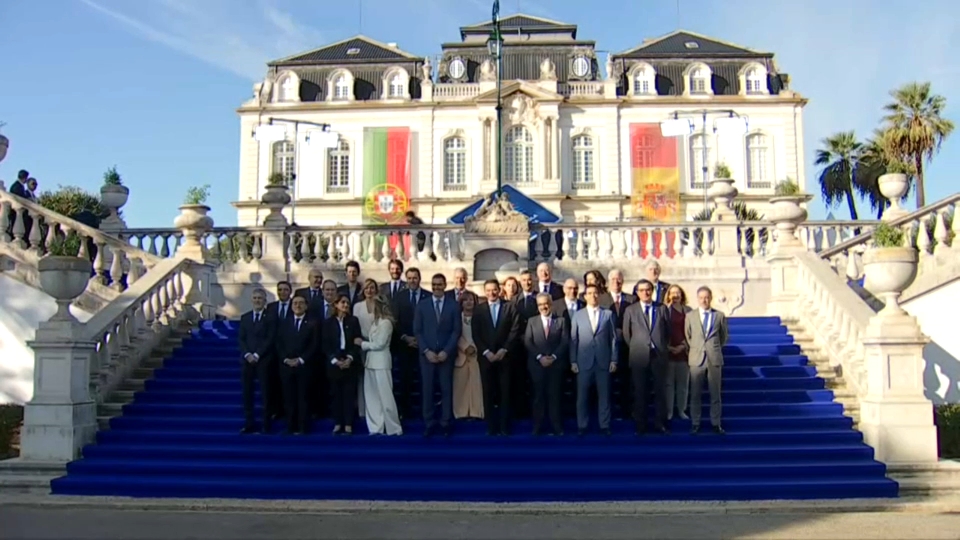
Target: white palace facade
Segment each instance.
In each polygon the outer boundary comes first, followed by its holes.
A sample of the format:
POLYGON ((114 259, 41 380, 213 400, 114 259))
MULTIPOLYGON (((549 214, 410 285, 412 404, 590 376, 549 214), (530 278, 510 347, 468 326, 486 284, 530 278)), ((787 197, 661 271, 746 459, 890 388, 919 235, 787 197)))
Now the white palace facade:
MULTIPOLYGON (((773 56, 685 31, 675 32, 608 57, 601 67, 594 41, 579 40, 576 26, 521 14, 503 19, 503 183, 514 187, 566 222, 651 220, 650 214, 640 215, 633 204, 641 178, 666 178, 666 186, 659 184, 671 206, 657 220, 686 220, 704 209, 704 164, 709 183, 719 162, 729 167, 740 193, 738 199, 763 214, 776 182, 792 178, 804 189, 802 109, 807 101, 789 89, 789 77, 778 69, 773 56), (672 118, 691 119, 691 132, 671 139, 668 163, 652 163, 667 173, 639 174, 644 133, 660 137, 658 124, 672 118), (741 117, 747 126, 731 133, 718 128, 724 117, 741 117)), ((254 97, 239 108, 241 126, 238 225, 251 226, 260 223, 266 213, 259 201, 270 178, 278 173, 291 180, 294 204, 286 210, 298 225, 362 225, 373 171, 379 159, 364 141, 367 130, 398 128, 408 131, 402 208, 412 210, 426 223, 440 224, 497 189, 496 133, 497 73, 486 44, 493 28, 488 22, 461 28, 461 42, 444 44, 436 61, 405 52, 395 44, 359 36, 269 63, 266 79, 254 86, 254 97), (253 134, 265 123, 280 127, 282 140, 266 140, 253 134), (318 135, 324 129, 336 135, 318 135)))

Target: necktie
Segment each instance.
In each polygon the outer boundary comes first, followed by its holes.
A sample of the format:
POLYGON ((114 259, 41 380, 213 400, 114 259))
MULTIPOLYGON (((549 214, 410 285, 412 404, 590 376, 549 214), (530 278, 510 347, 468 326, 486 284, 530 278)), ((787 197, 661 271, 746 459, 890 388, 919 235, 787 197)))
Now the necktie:
POLYGON ((491 314, 493 325, 495 328, 497 326, 499 306, 499 303, 495 303, 491 305, 491 314))
POLYGON ((329 304, 325 303, 324 306, 324 312, 323 314, 324 318, 330 317, 329 316, 329 304))
POLYGON ((286 303, 281 303, 280 306, 280 315, 281 319, 284 319, 286 315, 287 311, 286 303))
POLYGON ((441 300, 436 298, 435 303, 435 308, 437 320, 439 321, 441 317, 441 300))
POLYGON ((411 305, 416 306, 417 302, 416 301, 416 293, 415 291, 411 291, 410 296, 410 301, 411 305))
POLYGON ((594 332, 596 332, 598 323, 597 318, 597 314, 596 310, 592 309, 590 310, 589 311, 589 316, 591 324, 591 327, 594 332))
POLYGON ((576 311, 576 303, 573 303, 573 302, 569 304, 568 309, 571 313, 576 311))
POLYGON ((395 296, 397 294, 398 290, 398 283, 396 282, 392 283, 391 296, 395 296))
POLYGON ((311 294, 311 299, 315 299, 317 295, 317 291, 313 289, 312 288, 310 292, 311 294))
POLYGON ((302 319, 301 318, 297 318, 296 323, 296 329, 298 333, 300 331, 302 319))
POLYGON ((648 303, 645 307, 645 315, 649 326, 652 330, 653 324, 651 308, 651 307, 648 303))
POLYGON ((259 312, 255 312, 254 315, 253 320, 254 318, 254 323, 258 323, 260 318, 260 316, 259 312))
POLYGON ((705 336, 708 334, 710 326, 710 313, 711 312, 708 311, 704 312, 703 323, 703 331, 705 336))
POLYGON ((550 318, 542 320, 544 321, 543 327, 544 325, 544 334, 547 339, 549 336, 551 322, 550 318))

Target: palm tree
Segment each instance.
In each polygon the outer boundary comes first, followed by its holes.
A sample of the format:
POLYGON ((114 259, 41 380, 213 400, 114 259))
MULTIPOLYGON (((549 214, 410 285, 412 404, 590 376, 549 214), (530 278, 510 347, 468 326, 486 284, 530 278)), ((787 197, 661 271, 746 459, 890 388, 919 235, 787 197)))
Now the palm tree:
POLYGON ((942 117, 946 104, 946 97, 931 93, 931 84, 927 82, 921 83, 913 82, 905 85, 891 92, 894 101, 885 106, 885 130, 889 132, 890 150, 915 168, 916 174, 917 208, 925 207, 924 161, 929 163, 940 148, 944 140, 950 135, 954 128, 953 122, 942 117))
MULTIPOLYGON (((889 130, 877 129, 872 137, 863 144, 860 154, 854 187, 858 194, 867 199, 870 203, 872 210, 876 212, 877 219, 881 219, 883 213, 889 205, 889 201, 879 192, 879 177, 887 173, 900 172, 907 174, 908 181, 915 187, 912 182, 915 177, 915 170, 911 164, 905 163, 889 151, 891 134, 889 130)), ((905 194, 903 198, 905 200, 908 194, 905 194)))
POLYGON ((823 168, 819 177, 819 182, 823 199, 826 204, 831 207, 839 205, 845 198, 848 205, 850 216, 853 221, 858 219, 854 196, 853 192, 863 145, 857 141, 854 131, 848 131, 835 134, 822 140, 823 147, 816 152, 815 164, 823 168))

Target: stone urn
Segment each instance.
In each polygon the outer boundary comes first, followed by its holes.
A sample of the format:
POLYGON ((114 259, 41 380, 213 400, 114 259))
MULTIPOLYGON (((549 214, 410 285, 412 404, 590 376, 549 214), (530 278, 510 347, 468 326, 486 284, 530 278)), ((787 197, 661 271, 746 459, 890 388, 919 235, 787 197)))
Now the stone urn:
POLYGON ((910 247, 873 247, 865 251, 863 255, 864 275, 864 288, 884 300, 885 306, 877 315, 882 316, 893 316, 906 314, 899 303, 899 297, 913 282, 917 275, 919 255, 917 249, 910 247))
POLYGON ((733 210, 733 202, 735 198, 739 193, 738 189, 734 186, 735 180, 731 178, 716 178, 711 181, 707 195, 715 202, 716 209, 711 220, 720 221, 735 220, 735 214, 733 210))
POLYGON ((795 234, 799 225, 807 219, 808 211, 801 204, 807 202, 811 197, 807 195, 785 195, 769 198, 770 210, 767 217, 774 225, 777 231, 776 247, 781 248, 803 246, 795 234))
POLYGON ((890 202, 890 206, 884 210, 881 219, 883 221, 891 221, 910 213, 900 206, 900 199, 907 193, 909 186, 907 175, 902 173, 889 173, 880 176, 878 179, 878 187, 881 194, 890 202))
POLYGON ((105 184, 100 188, 101 202, 110 212, 110 216, 105 219, 112 221, 120 221, 118 211, 127 203, 129 194, 129 188, 125 186, 117 184, 105 184))
POLYGON ((3 161, 7 153, 9 146, 9 140, 5 135, 0 134, 0 161, 3 161))
POLYGON ((41 288, 57 302, 57 312, 48 320, 53 321, 78 321, 69 310, 71 303, 85 291, 92 274, 92 263, 89 259, 72 256, 47 255, 38 260, 38 271, 41 288))
POLYGON ((264 226, 279 226, 284 227, 288 225, 287 220, 282 212, 286 205, 290 203, 292 199, 287 185, 281 184, 273 184, 266 187, 266 191, 261 198, 261 203, 271 211, 264 219, 264 226))
POLYGON ((174 226, 178 229, 182 231, 185 240, 184 247, 197 247, 201 246, 201 238, 212 229, 214 224, 213 219, 207 215, 211 208, 202 204, 189 204, 179 207, 181 213, 174 219, 174 226))

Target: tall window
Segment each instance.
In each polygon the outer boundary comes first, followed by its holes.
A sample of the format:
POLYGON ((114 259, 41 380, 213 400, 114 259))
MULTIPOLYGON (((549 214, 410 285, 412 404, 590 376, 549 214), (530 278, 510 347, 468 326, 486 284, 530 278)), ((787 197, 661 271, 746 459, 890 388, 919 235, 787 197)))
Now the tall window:
POLYGON ((691 187, 695 189, 701 189, 705 187, 705 183, 709 178, 710 149, 708 140, 705 136, 701 134, 690 136, 690 146, 689 150, 690 162, 691 187))
POLYGON ((389 97, 395 99, 403 98, 405 94, 405 81, 400 73, 394 73, 390 79, 389 84, 389 97))
POLYGON ((282 102, 295 101, 299 96, 299 87, 298 82, 293 75, 287 75, 281 83, 279 90, 278 100, 282 102))
POLYGON ((461 137, 450 137, 444 141, 444 152, 443 161, 444 165, 443 182, 443 189, 450 191, 460 191, 466 189, 466 141, 461 137))
POLYGON ((274 143, 272 147, 273 155, 273 168, 271 172, 283 174, 288 183, 296 172, 295 155, 295 148, 294 143, 287 141, 279 141, 274 143))
POLYGON ((745 74, 746 94, 760 94, 764 93, 765 84, 760 70, 754 67, 749 69, 745 74))
POLYGON ((593 189, 596 187, 594 181, 594 154, 593 139, 587 135, 580 135, 573 138, 572 142, 573 152, 573 187, 576 189, 593 189))
POLYGON ((768 188, 772 187, 772 180, 770 176, 768 157, 768 140, 766 136, 762 134, 753 134, 748 137, 746 146, 747 152, 747 183, 748 187, 759 188, 768 188))
POLYGON ((690 94, 707 94, 710 87, 710 74, 706 68, 702 66, 698 66, 691 71, 689 76, 690 86, 690 94))
POLYGON ((635 70, 633 76, 633 92, 634 96, 651 95, 655 93, 654 79, 653 75, 648 68, 642 67, 635 70))
POLYGON ((348 193, 350 188, 349 183, 350 164, 349 145, 345 140, 340 140, 338 144, 337 148, 329 150, 327 168, 327 193, 348 193))
POLYGON ((352 90, 350 81, 346 74, 339 74, 335 80, 334 87, 334 98, 337 100, 348 100, 352 90))
POLYGON ((522 126, 515 126, 508 131, 505 137, 504 170, 505 180, 516 185, 521 184, 532 183, 534 174, 534 160, 533 139, 528 130, 522 126))

